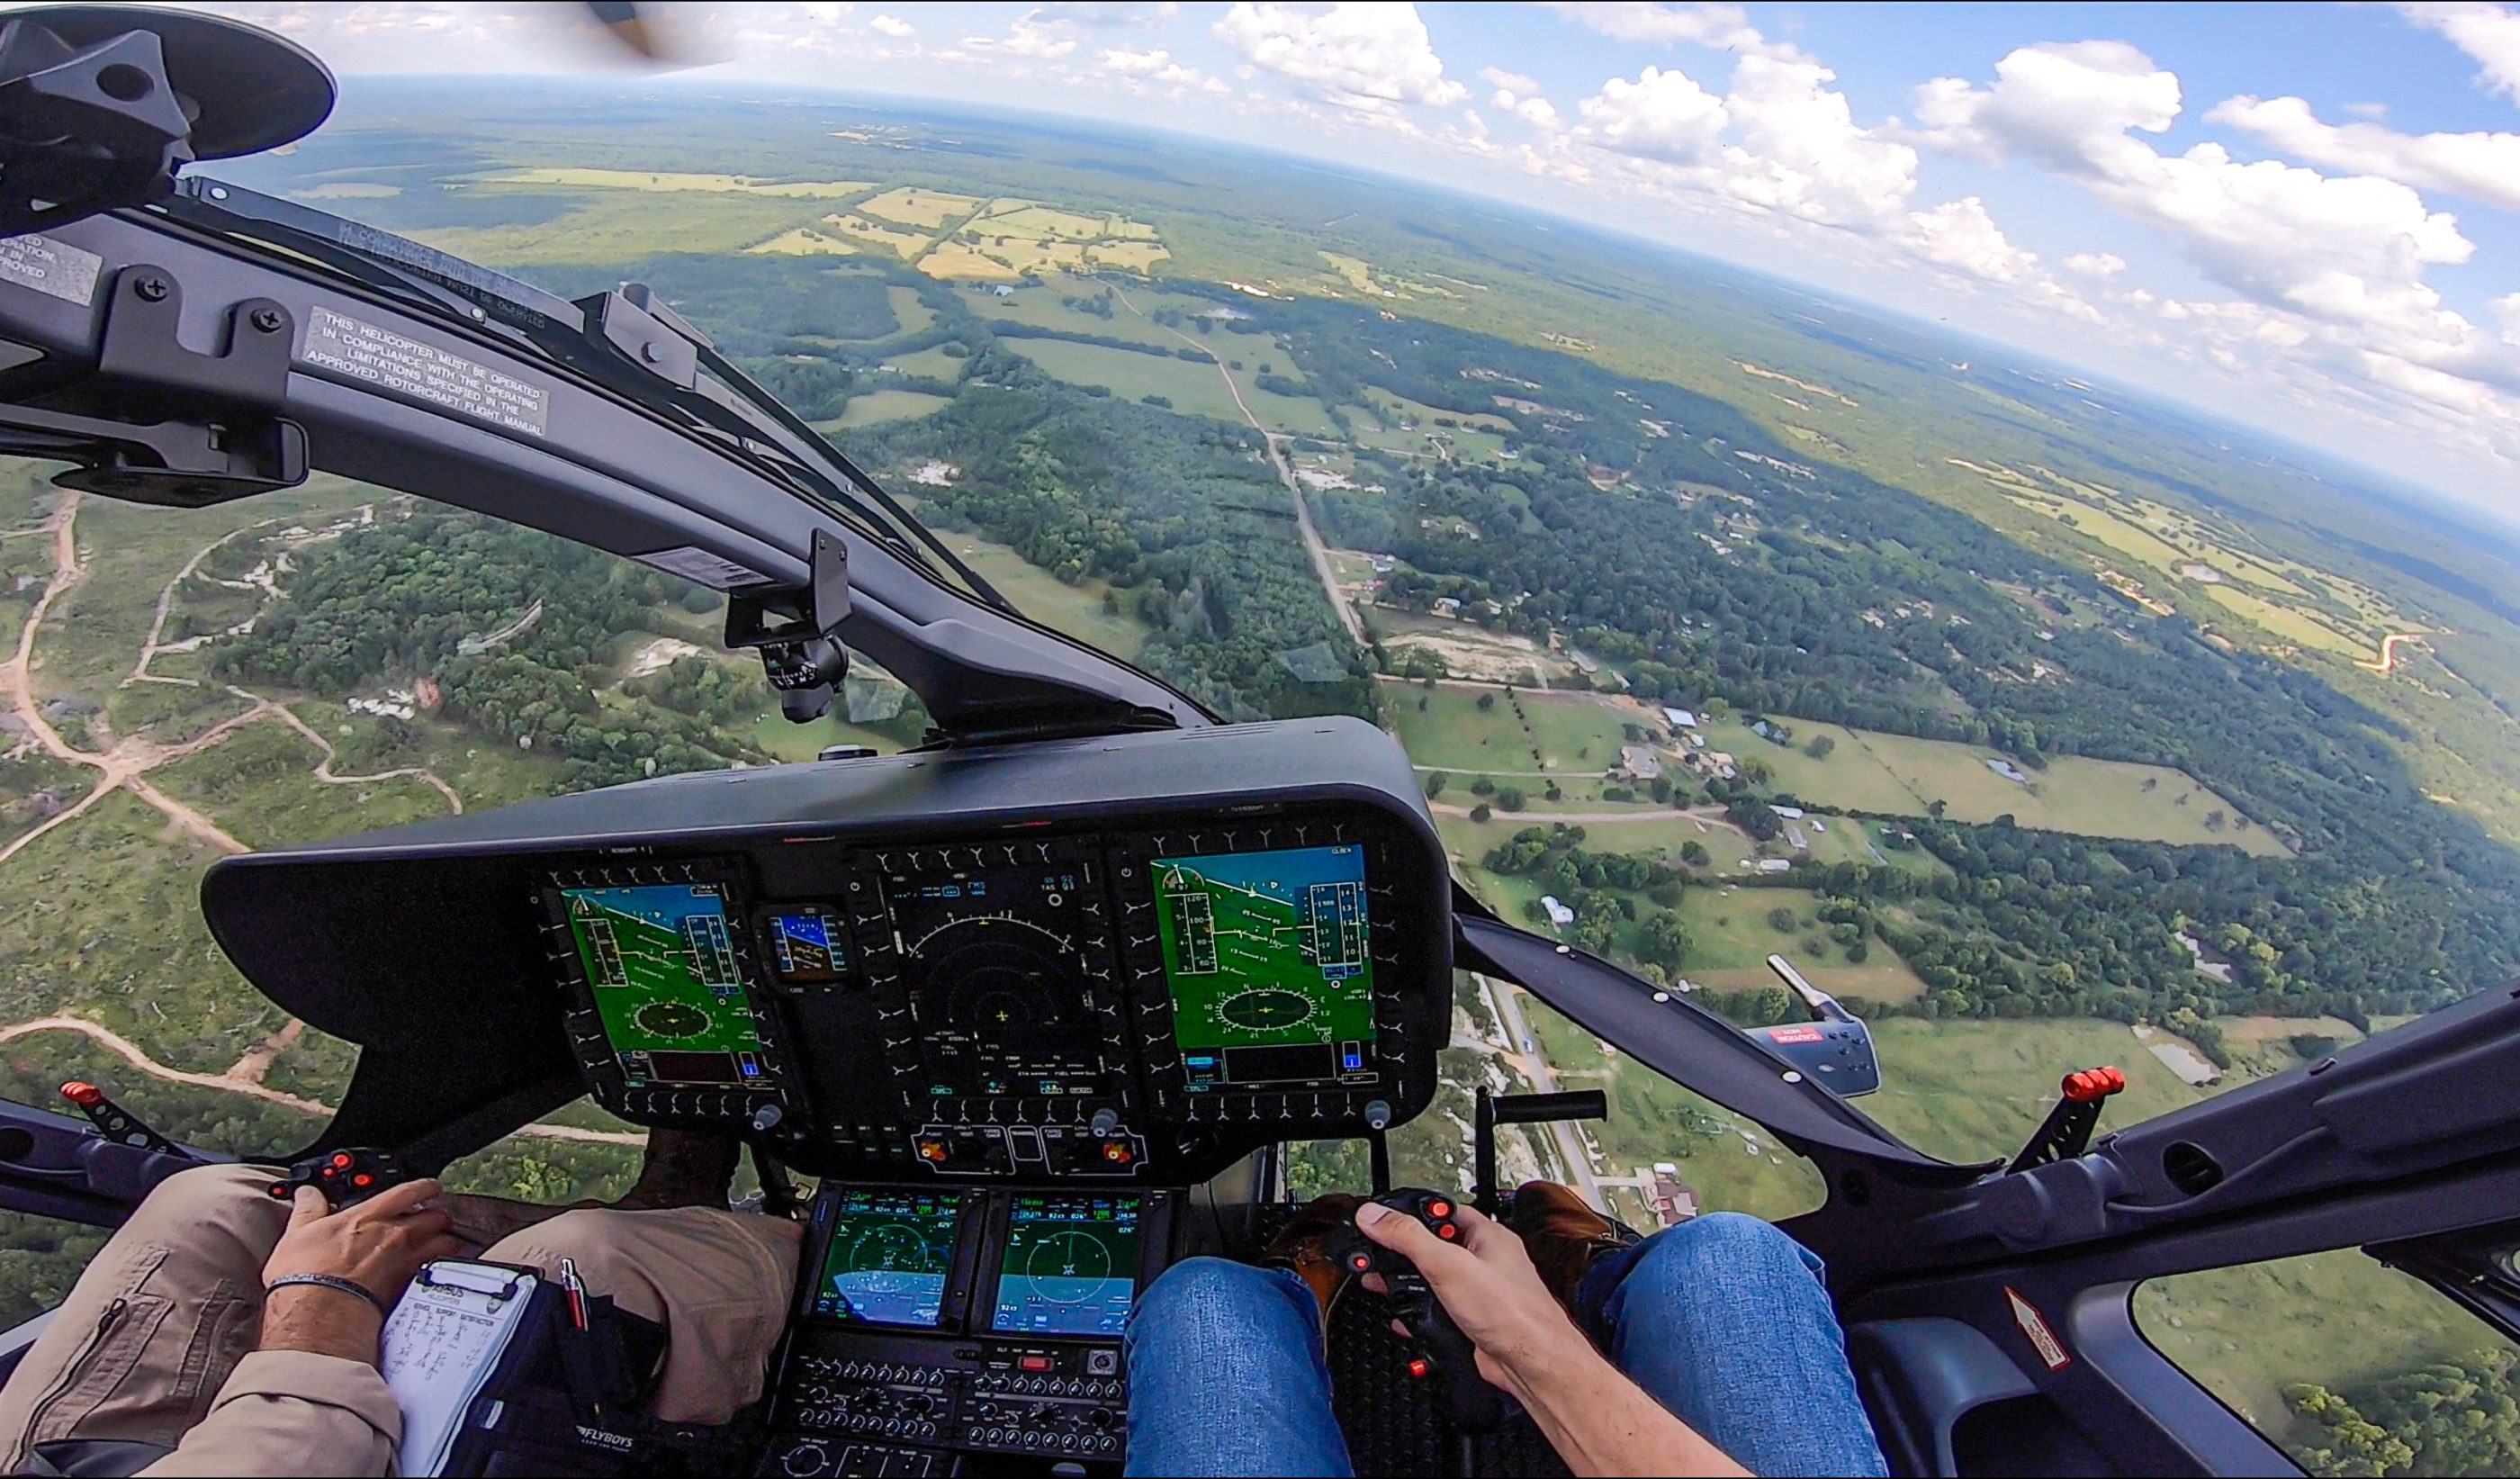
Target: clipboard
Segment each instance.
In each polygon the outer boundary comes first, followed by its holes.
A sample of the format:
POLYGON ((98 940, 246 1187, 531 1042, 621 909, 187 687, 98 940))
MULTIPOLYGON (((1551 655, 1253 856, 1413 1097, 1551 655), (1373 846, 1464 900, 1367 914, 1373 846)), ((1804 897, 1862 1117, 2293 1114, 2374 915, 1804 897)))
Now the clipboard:
POLYGON ((543 1281, 533 1270, 462 1260, 439 1260, 421 1269, 382 1327, 379 1367, 394 1396, 404 1423, 396 1465, 403 1476, 427 1476, 443 1472, 474 1401, 496 1372, 533 1305, 543 1281))

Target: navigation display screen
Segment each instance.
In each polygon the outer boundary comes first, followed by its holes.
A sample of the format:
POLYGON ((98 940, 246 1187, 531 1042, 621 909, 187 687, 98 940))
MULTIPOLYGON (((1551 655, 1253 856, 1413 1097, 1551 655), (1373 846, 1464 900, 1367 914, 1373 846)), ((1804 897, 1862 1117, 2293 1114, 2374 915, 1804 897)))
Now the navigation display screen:
POLYGON ((841 980, 847 965, 845 923, 836 913, 819 906, 799 906, 775 912, 766 918, 772 967, 781 979, 792 983, 828 983, 841 980))
POLYGON ((1372 1080, 1374 1033, 1364 849, 1356 844, 1152 861, 1162 961, 1174 1005, 1174 1031, 1192 1092, 1256 1082, 1372 1080))
POLYGON ((960 1191, 892 1191, 853 1188, 842 1192, 833 1211, 831 1236, 813 1302, 814 1315, 839 1320, 932 1328, 938 1324, 964 1199, 960 1191))
POLYGON ((733 947, 723 884, 700 883, 562 889, 567 918, 606 1035, 632 1089, 654 1085, 747 1086, 768 1083, 762 1041, 733 947))
POLYGON ((998 1332, 1081 1335, 1120 1335, 1133 1304, 1139 1261, 1142 1199, 1135 1195, 1095 1196, 1018 1193, 1013 1198, 992 1326, 998 1332))
POLYGON ((885 892, 925 1077, 920 1089, 931 1101, 965 1097, 1094 1095, 1103 1092, 1102 1040, 1087 973, 1082 895, 1093 883, 1076 862, 1043 863, 889 877, 885 892))

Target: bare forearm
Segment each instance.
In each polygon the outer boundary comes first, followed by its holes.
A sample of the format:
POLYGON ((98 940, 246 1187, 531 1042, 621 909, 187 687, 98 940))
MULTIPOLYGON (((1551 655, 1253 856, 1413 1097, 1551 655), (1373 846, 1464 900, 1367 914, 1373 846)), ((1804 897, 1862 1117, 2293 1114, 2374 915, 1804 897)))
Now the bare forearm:
POLYGON ((1576 1475, 1684 1475, 1737 1476, 1748 1472, 1658 1404, 1578 1336, 1538 1360, 1522 1362, 1508 1383, 1557 1454, 1576 1475))
POLYGON ((374 1366, 378 1360, 382 1318, 375 1307, 351 1294, 333 1289, 306 1285, 290 1285, 271 1290, 266 1302, 259 1349, 267 1351, 295 1351, 331 1356, 374 1366))

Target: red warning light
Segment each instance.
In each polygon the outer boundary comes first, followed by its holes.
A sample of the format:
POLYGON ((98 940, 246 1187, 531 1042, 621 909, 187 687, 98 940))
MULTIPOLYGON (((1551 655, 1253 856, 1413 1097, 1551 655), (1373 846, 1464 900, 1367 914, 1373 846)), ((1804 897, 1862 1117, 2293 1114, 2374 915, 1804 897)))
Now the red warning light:
POLYGON ((1114 1163, 1124 1164, 1132 1160, 1132 1151, 1125 1143, 1118 1142, 1106 1142, 1102 1146, 1102 1154, 1105 1160, 1114 1163))
POLYGON ((942 1162, 946 1157, 946 1148, 940 1141, 923 1141, 919 1143, 918 1151, 922 1159, 933 1162, 942 1162))
POLYGON ((95 1085, 81 1081, 69 1081, 62 1084, 60 1092, 64 1098, 82 1107, 92 1106, 102 1102, 106 1097, 95 1085))

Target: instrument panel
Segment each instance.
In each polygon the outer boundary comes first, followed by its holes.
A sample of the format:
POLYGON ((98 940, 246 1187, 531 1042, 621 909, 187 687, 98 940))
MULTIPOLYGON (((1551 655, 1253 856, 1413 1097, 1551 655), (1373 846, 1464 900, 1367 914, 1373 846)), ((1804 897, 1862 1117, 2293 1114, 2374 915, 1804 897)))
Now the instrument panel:
POLYGON ((942 1181, 1184 1184, 1269 1141, 1361 1134, 1370 1116, 1405 1120, 1431 1098, 1433 1057, 1449 1022, 1448 920, 1425 918, 1423 841, 1374 809, 1307 808, 1237 825, 927 839, 857 847, 814 838, 684 858, 555 865, 538 888, 551 960, 568 996, 569 1034, 592 1092, 609 1109, 637 1122, 730 1128, 773 1146, 802 1170, 849 1178, 922 1173, 942 1181))

